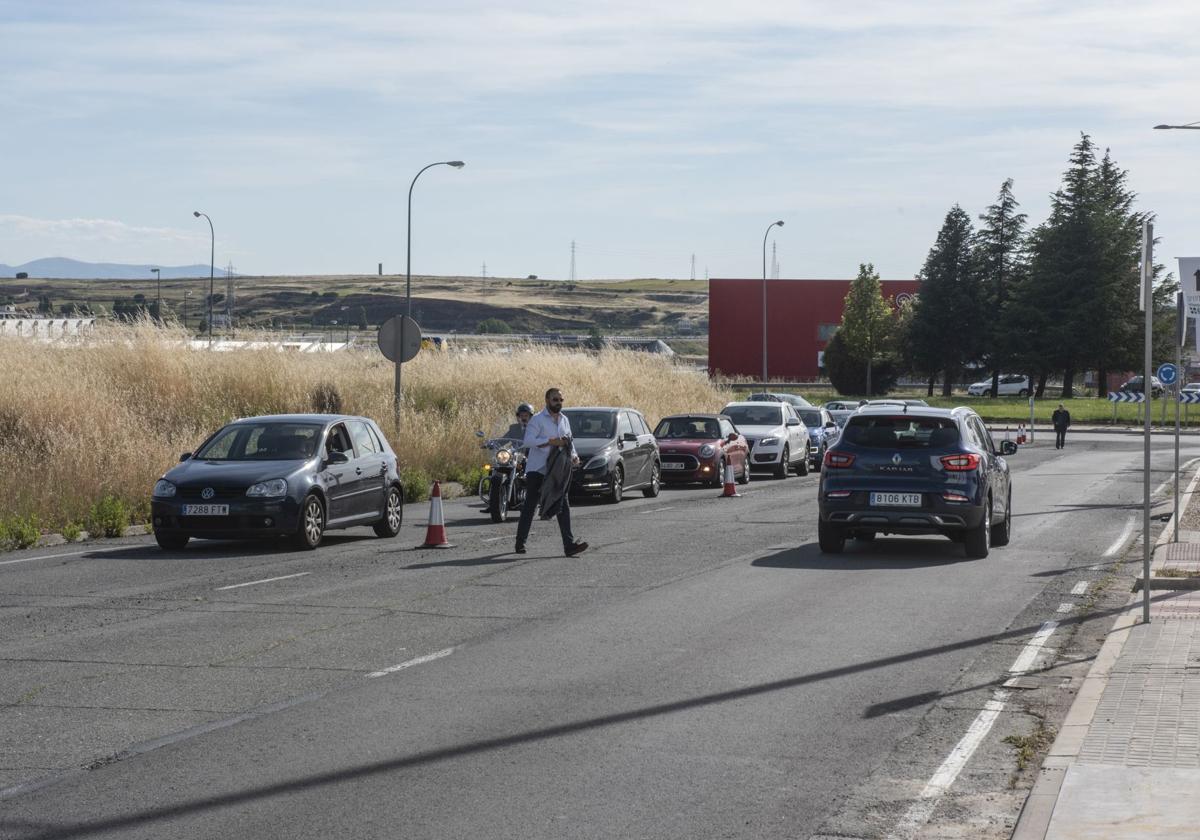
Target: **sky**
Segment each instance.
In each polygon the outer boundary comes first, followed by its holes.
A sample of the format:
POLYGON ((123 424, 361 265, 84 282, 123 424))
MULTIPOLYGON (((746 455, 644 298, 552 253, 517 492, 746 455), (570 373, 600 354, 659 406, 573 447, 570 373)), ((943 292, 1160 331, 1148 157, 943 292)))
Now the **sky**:
POLYGON ((412 199, 412 271, 423 274, 569 277, 574 240, 577 278, 690 277, 735 277, 762 276, 762 239, 771 222, 782 277, 850 277, 870 261, 886 280, 917 274, 947 211, 957 202, 973 216, 986 209, 1007 177, 1032 224, 1042 221, 1081 131, 1127 169, 1141 209, 1156 212, 1160 258, 1200 255, 1200 131, 1153 131, 1152 125, 1200 121, 1200 56, 1185 41, 1200 29, 1200 4, 1194 0, 1011 2, 960 0, 826 2, 729 0, 489 3, 464 0, 227 2, 0 0, 0 264, 57 256, 93 261, 182 265, 209 261, 209 230, 198 209, 214 221, 216 262, 246 274, 323 274, 404 272, 409 182, 429 162, 462 159, 463 170, 438 165, 420 175, 412 199))

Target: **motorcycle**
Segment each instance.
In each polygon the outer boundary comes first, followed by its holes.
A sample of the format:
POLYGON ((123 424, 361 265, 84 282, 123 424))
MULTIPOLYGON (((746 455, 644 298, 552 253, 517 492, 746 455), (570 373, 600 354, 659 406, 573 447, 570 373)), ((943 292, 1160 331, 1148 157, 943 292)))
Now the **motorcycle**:
MULTIPOLYGON (((520 449, 522 441, 504 437, 485 439, 480 447, 490 452, 489 463, 484 465, 485 473, 479 484, 478 494, 493 522, 506 522, 511 510, 520 510, 525 498, 525 470, 526 454, 520 449)), ((477 431, 476 435, 481 438, 486 437, 482 431, 477 431)))

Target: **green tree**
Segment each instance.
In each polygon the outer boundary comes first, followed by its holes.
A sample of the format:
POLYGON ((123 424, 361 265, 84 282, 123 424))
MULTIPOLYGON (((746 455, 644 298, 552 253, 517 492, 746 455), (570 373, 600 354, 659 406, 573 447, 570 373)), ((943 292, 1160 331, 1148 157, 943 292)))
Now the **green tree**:
POLYGON ((894 386, 897 376, 897 370, 892 358, 888 356, 881 358, 873 365, 871 389, 867 388, 865 359, 855 356, 849 349, 843 329, 839 328, 827 344, 824 351, 824 370, 830 381, 839 394, 846 396, 869 395, 884 395, 894 386))
POLYGON ((880 279, 871 263, 861 264, 858 275, 852 282, 844 303, 842 322, 838 332, 849 356, 861 361, 865 368, 865 393, 872 394, 872 369, 891 345, 893 322, 892 309, 883 297, 880 279))
POLYGON ((951 396, 954 381, 966 365, 976 363, 983 354, 986 344, 985 324, 986 307, 980 275, 974 263, 972 250, 973 230, 970 218, 956 203, 948 213, 918 277, 921 284, 909 334, 915 356, 920 362, 924 372, 932 376, 938 371, 944 371, 943 396, 951 396))
POLYGON ((986 304, 991 317, 985 319, 986 341, 983 356, 992 371, 992 397, 997 396, 1001 367, 1009 364, 1013 354, 1007 344, 1007 333, 1000 315, 1007 303, 1009 288, 1019 280, 1024 270, 1023 263, 1026 215, 1018 212, 1019 204, 1012 193, 1013 179, 1004 180, 996 202, 978 217, 983 226, 977 231, 973 244, 974 261, 985 296, 986 304))
POLYGON ((369 325, 365 308, 361 305, 357 307, 356 316, 356 325, 359 330, 365 330, 369 328, 369 325))
POLYGON ((511 334, 512 330, 508 323, 501 319, 497 318, 488 318, 478 323, 477 328, 477 332, 484 334, 511 334))

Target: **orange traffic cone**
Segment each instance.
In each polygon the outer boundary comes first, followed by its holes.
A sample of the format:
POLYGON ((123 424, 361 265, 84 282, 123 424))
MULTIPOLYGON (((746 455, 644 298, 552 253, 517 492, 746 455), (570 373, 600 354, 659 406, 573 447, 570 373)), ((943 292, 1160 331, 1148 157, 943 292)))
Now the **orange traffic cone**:
POLYGON ((431 494, 431 504, 425 543, 419 548, 450 548, 454 547, 447 539, 443 513, 440 486, 440 482, 435 480, 431 494))
POLYGON ((733 468, 731 464, 726 464, 723 480, 723 491, 720 498, 741 497, 736 488, 735 477, 733 468))
POLYGON ((1026 434, 1024 425, 1020 424, 1018 427, 1016 441, 1018 445, 1023 445, 1026 441, 1026 434))

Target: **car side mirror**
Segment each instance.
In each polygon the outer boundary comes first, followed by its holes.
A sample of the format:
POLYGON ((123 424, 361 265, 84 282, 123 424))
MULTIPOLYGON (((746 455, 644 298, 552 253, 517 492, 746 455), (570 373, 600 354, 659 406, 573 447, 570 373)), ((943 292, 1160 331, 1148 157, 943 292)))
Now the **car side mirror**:
POLYGON ((793 418, 786 420, 786 426, 793 427, 801 425, 801 423, 798 419, 793 418))
POLYGON ((180 460, 181 462, 189 460, 192 456, 192 452, 185 452, 180 455, 180 460))
POLYGON ((637 442, 638 438, 637 435, 631 432, 627 432, 622 435, 622 440, 626 442, 637 442))
POLYGON ((1014 442, 1010 440, 1006 440, 1001 442, 1000 450, 1002 455, 1010 456, 1016 454, 1018 451, 1018 445, 1014 442))
POLYGON ((736 442, 738 438, 738 434, 735 432, 729 434, 727 440, 730 442, 736 442))
POLYGON ((346 453, 338 451, 332 451, 327 453, 324 460, 326 466, 346 464, 350 460, 346 453))
POLYGON ((485 433, 481 430, 477 430, 475 433, 476 436, 481 438, 485 437, 485 433))
POLYGON ((830 429, 837 429, 837 424, 833 421, 829 421, 825 423, 825 428, 830 429))

